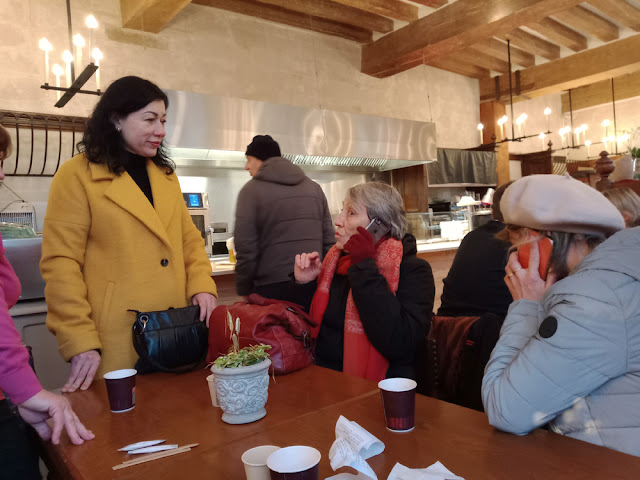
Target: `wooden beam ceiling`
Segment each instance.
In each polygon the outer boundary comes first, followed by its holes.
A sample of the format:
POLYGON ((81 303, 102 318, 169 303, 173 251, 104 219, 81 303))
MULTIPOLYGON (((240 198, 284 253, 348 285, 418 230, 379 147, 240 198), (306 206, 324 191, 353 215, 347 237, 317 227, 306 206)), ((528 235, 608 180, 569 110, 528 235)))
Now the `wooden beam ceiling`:
POLYGON ((635 31, 640 31, 640 10, 639 10, 623 0, 587 0, 587 3, 606 15, 623 25, 635 31))
POLYGON ((563 45, 576 52, 587 49, 587 38, 579 33, 571 29, 551 18, 546 18, 534 24, 526 25, 530 28, 541 34, 553 42, 563 45))
POLYGON ((501 37, 523 25, 537 22, 548 16, 577 5, 582 0, 459 0, 430 14, 363 47, 362 58, 362 72, 377 77, 384 77, 389 75, 391 71, 401 71, 401 67, 410 68, 415 65, 417 51, 427 59, 427 64, 436 59, 495 36, 501 37))
POLYGON ((518 28, 511 31, 504 35, 500 36, 503 40, 510 40, 512 44, 535 55, 540 56, 549 60, 554 60, 560 58, 560 47, 543 39, 518 28))
POLYGON ((414 21, 418 19, 418 9, 415 5, 409 4, 399 0, 332 0, 336 3, 352 7, 372 13, 403 21, 410 22, 414 21))
POLYGON ((383 33, 387 33, 393 31, 394 27, 394 23, 391 19, 375 14, 364 11, 329 0, 258 0, 260 3, 272 5, 303 14, 351 25, 365 29, 383 33))
POLYGON ((120 0, 120 4, 123 27, 138 30, 155 33, 159 33, 166 25, 171 20, 192 0, 120 0))
POLYGON ((445 70, 465 76, 480 79, 486 79, 490 78, 490 70, 471 64, 470 64, 446 57, 441 57, 429 63, 429 65, 439 69, 445 70))
MULTIPOLYGON (((472 50, 480 51, 500 59, 504 61, 508 61, 507 44, 495 38, 491 38, 491 39, 481 42, 472 47, 472 50)), ((526 68, 535 65, 535 56, 516 47, 511 44, 511 58, 512 64, 516 64, 526 68)))
POLYGON ((455 60, 474 65, 501 73, 509 73, 508 63, 493 56, 489 55, 481 50, 471 46, 470 50, 456 52, 450 56, 455 60))
MULTIPOLYGON (((640 33, 630 37, 560 59, 520 71, 520 88, 521 96, 520 100, 575 88, 607 79, 640 71, 640 33)), ((494 100, 496 96, 495 79, 480 80, 480 101, 494 100)), ((508 98, 509 88, 509 82, 506 76, 500 76, 500 98, 508 98)), ((513 75, 513 83, 515 86, 515 75, 513 75)))
POLYGON ((612 41, 619 38, 619 31, 616 25, 581 6, 575 6, 575 7, 553 14, 554 17, 570 26, 579 30, 593 35, 604 42, 612 41))
POLYGON ((192 0, 192 3, 213 7, 260 18, 270 21, 340 37, 362 43, 369 43, 372 39, 372 31, 338 22, 295 12, 286 9, 249 0, 192 0))
POLYGON ((436 8, 442 7, 448 3, 448 0, 411 0, 415 3, 431 7, 436 8))
MULTIPOLYGON (((611 79, 607 79, 596 83, 573 89, 571 93, 571 103, 573 111, 605 104, 611 104, 612 100, 612 90, 611 79)), ((640 96, 640 71, 638 72, 613 78, 615 96, 616 101, 640 96)), ((562 103, 562 112, 569 112, 569 97, 568 93, 564 93, 561 97, 562 103)))

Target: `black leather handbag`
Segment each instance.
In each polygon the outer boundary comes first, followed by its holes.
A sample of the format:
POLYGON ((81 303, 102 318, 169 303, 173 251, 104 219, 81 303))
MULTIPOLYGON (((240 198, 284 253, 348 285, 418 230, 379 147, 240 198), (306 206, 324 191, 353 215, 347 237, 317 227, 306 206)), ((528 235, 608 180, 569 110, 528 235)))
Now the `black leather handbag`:
POLYGON ((150 312, 131 311, 136 313, 136 319, 132 331, 134 347, 140 358, 135 367, 140 374, 151 373, 157 371, 169 373, 185 373, 193 370, 202 364, 206 357, 208 349, 208 329, 205 323, 199 321, 200 309, 198 305, 181 308, 171 308, 167 310, 150 312))

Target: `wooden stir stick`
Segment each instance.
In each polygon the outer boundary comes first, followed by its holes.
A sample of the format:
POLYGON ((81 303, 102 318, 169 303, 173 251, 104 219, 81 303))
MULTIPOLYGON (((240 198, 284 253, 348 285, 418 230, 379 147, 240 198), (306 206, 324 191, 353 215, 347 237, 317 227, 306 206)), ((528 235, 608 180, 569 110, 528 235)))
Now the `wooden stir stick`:
POLYGON ((111 468, 114 470, 125 468, 139 464, 174 455, 190 451, 193 448, 198 446, 198 443, 193 443, 172 450, 168 450, 143 456, 143 457, 128 460, 111 468))

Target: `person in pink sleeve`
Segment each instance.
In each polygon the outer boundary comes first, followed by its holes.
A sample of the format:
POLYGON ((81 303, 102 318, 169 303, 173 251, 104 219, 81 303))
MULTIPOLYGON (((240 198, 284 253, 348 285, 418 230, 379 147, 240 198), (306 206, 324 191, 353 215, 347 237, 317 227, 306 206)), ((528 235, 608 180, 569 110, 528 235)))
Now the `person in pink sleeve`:
MULTIPOLYGON (((21 287, 13 269, 4 255, 4 248, 0 237, 0 388, 18 408, 22 419, 33 427, 42 439, 58 444, 64 428, 73 444, 78 445, 94 438, 94 434, 85 428, 72 409, 70 403, 66 398, 43 389, 29 363, 29 357, 26 348, 22 345, 20 336, 9 313, 9 309, 15 305, 20 295, 21 287)), ((11 410, 8 400, 0 393, 0 479, 22 480, 41 479, 39 471, 37 453, 30 443, 24 428, 11 410)), ((0 125, 0 162, 9 156, 11 146, 11 141, 7 131, 0 125)), ((4 180, 5 176, 0 166, 0 181, 4 180)))

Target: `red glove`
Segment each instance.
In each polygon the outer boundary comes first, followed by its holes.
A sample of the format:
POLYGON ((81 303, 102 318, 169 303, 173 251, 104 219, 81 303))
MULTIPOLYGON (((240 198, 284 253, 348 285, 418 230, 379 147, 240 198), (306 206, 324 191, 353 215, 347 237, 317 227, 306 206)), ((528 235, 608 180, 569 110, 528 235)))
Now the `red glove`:
POLYGON ((352 235, 343 248, 351 255, 351 264, 354 265, 368 258, 373 258, 375 254, 375 245, 371 233, 362 227, 357 227, 358 233, 352 235))

